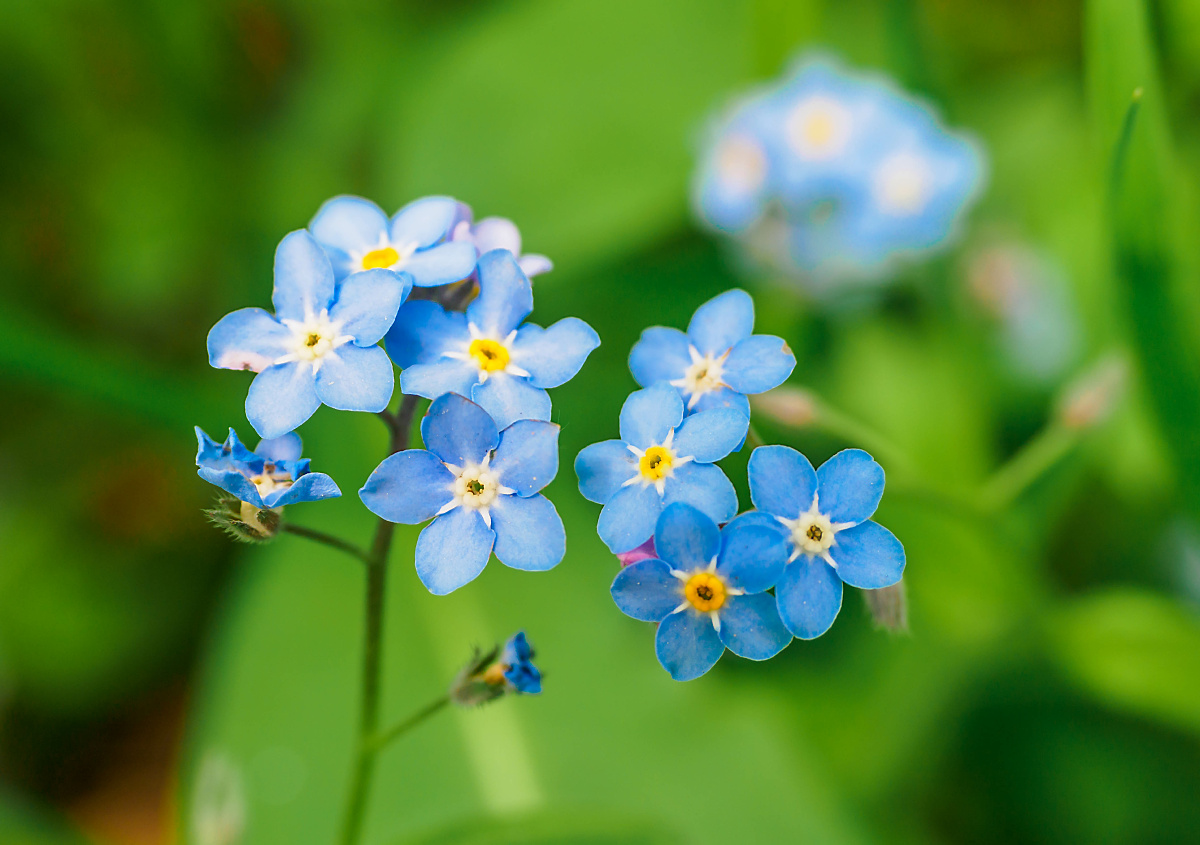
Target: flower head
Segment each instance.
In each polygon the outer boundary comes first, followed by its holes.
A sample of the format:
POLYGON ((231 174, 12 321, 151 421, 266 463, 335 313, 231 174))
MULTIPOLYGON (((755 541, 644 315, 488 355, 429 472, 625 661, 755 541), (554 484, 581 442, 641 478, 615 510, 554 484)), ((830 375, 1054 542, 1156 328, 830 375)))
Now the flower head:
POLYGON ((739 516, 720 530, 712 519, 689 505, 677 502, 663 509, 655 527, 655 541, 659 557, 643 560, 623 568, 614 581, 610 592, 621 611, 636 619, 659 623, 656 639, 656 652, 661 665, 677 680, 690 680, 707 673, 727 648, 741 656, 761 661, 778 654, 793 638, 779 619, 774 598, 766 592, 784 569, 786 554, 772 528, 739 516))
POLYGON ((629 395, 622 408, 620 418, 620 439, 591 444, 579 453, 575 463, 581 493, 587 499, 604 505, 597 528, 599 535, 614 553, 620 554, 639 546, 653 535, 655 524, 664 507, 676 501, 691 504, 717 523, 728 521, 737 511, 737 496, 731 483, 714 463, 728 455, 744 441, 749 425, 748 417, 738 409, 725 407, 697 412, 684 419, 684 403, 676 389, 663 381, 629 395))
POLYGON ((899 582, 906 562, 903 547, 892 533, 871 520, 884 490, 884 470, 866 452, 856 449, 843 450, 815 470, 805 456, 790 447, 773 445, 757 448, 750 457, 748 472, 751 495, 757 511, 740 518, 775 531, 777 547, 786 551, 787 566, 776 584, 778 611, 785 625, 797 637, 811 640, 830 628, 841 606, 843 583, 863 589, 879 589, 899 582))
POLYGON ((658 326, 646 329, 630 354, 629 365, 636 380, 644 387, 665 380, 679 390, 690 412, 725 406, 737 408, 749 418, 750 410, 746 395, 762 393, 778 386, 790 375, 796 363, 794 355, 781 338, 765 335, 753 335, 754 302, 745 291, 734 289, 719 295, 700 306, 693 316, 686 334, 676 329, 658 326))
POLYGON ((209 361, 213 367, 257 372, 246 399, 246 414, 253 427, 265 438, 279 438, 307 420, 322 403, 343 410, 377 412, 385 409, 394 389, 393 368, 386 354, 376 345, 391 325, 411 286, 408 277, 379 269, 359 273, 336 286, 328 258, 308 232, 301 230, 287 235, 275 251, 274 316, 260 308, 247 308, 225 315, 208 334, 209 361))
POLYGON ((407 274, 414 286, 427 287, 457 282, 469 276, 474 268, 476 256, 471 244, 447 242, 458 215, 459 204, 450 197, 430 196, 411 202, 389 219, 377 205, 365 199, 352 196, 339 196, 328 201, 319 209, 308 228, 327 254, 339 281, 352 274, 378 269, 407 274))
POLYGON ((445 394, 433 402, 421 426, 425 447, 392 454, 377 467, 359 493, 370 511, 394 523, 415 524, 433 520, 420 534, 415 553, 417 574, 430 592, 441 596, 467 584, 481 573, 493 551, 501 562, 515 569, 546 571, 559 563, 565 552, 565 529, 552 503, 538 492, 556 476, 558 425, 544 421, 520 420, 500 432, 492 418, 482 407, 456 394, 445 394))
POLYGON ((458 674, 449 689, 449 698, 456 704, 463 707, 475 707, 501 697, 507 693, 524 694, 539 694, 542 690, 542 675, 532 661, 535 653, 522 630, 509 638, 502 648, 497 647, 486 653, 477 650, 471 660, 458 674))
POLYGON ((488 411, 501 429, 520 419, 549 420, 551 405, 546 389, 556 387, 573 378, 600 340, 592 328, 578 318, 564 318, 548 328, 522 322, 532 309, 532 287, 510 251, 496 248, 480 257, 478 266, 480 294, 462 313, 445 309, 432 301, 413 301, 403 306, 385 342, 389 353, 402 370, 401 391, 434 399, 446 393, 457 393, 474 401, 488 411))
POLYGON ((536 694, 541 692, 542 675, 533 663, 534 651, 526 638, 525 634, 522 630, 509 638, 501 652, 498 664, 502 675, 510 691, 526 694, 536 694))
POLYGON ((522 254, 522 239, 519 229, 511 220, 499 217, 489 217, 474 222, 470 206, 460 203, 457 217, 449 239, 456 243, 468 243, 475 247, 477 254, 481 256, 494 249, 507 249, 516 259, 523 273, 529 278, 553 270, 553 264, 546 256, 538 254, 522 254))
POLYGON ((257 509, 273 509, 296 503, 337 497, 342 494, 335 482, 326 474, 309 471, 309 460, 301 458, 301 440, 294 432, 272 440, 262 440, 253 452, 245 447, 231 427, 225 443, 217 443, 197 426, 198 451, 196 460, 199 476, 257 509))

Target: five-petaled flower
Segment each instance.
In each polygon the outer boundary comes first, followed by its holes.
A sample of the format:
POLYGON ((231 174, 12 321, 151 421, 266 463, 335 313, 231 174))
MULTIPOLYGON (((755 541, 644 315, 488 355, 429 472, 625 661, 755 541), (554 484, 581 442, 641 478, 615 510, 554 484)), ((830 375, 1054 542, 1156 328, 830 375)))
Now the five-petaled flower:
POLYGON ((870 520, 881 499, 885 482, 883 469, 865 452, 856 448, 840 451, 815 471, 806 457, 790 447, 774 445, 757 448, 750 457, 748 471, 751 496, 757 512, 739 517, 774 529, 779 547, 787 550, 788 564, 775 586, 779 613, 788 629, 798 638, 809 639, 822 635, 832 624, 841 606, 843 583, 863 589, 879 589, 899 582, 905 565, 905 553, 899 540, 888 530, 870 520))
POLYGON ((374 202, 355 196, 339 196, 327 201, 318 211, 308 228, 327 254, 339 281, 351 274, 376 269, 409 274, 413 286, 428 287, 457 282, 469 276, 474 268, 477 255, 471 243, 447 242, 458 216, 459 204, 453 198, 434 196, 418 199, 405 206, 390 220, 374 202))
POLYGON ((412 524, 433 520, 421 533, 416 546, 416 570, 422 582, 433 594, 444 595, 466 584, 481 573, 493 551, 501 562, 518 570, 545 571, 560 563, 565 551, 564 527, 552 503, 538 492, 557 475, 559 426, 546 421, 520 420, 500 432, 491 416, 480 406, 456 394, 445 394, 433 402, 420 427, 426 448, 403 451, 387 457, 371 475, 359 495, 370 511, 392 522, 412 524))
POLYGON ((392 324, 412 285, 407 276, 377 269, 355 275, 335 286, 334 275, 326 255, 307 231, 301 230, 285 236, 275 254, 274 316, 260 308, 244 308, 223 317, 208 334, 209 360, 214 367, 257 371, 246 400, 246 416, 261 436, 274 439, 294 429, 308 419, 322 403, 344 410, 379 412, 387 407, 394 387, 393 367, 384 351, 375 346, 392 324))
POLYGON ((548 328, 521 322, 533 309, 531 284, 510 251, 496 248, 480 257, 478 267, 480 295, 467 306, 465 313, 450 311, 431 301, 411 301, 403 307, 386 339, 387 351, 402 368, 401 391, 433 399, 447 393, 457 393, 473 400, 487 410, 501 429, 520 419, 549 420, 551 404, 546 388, 557 387, 573 377, 600 341, 593 328, 575 317, 564 318, 548 328))
POLYGON ((599 535, 614 553, 620 554, 639 546, 654 534, 655 523, 664 507, 677 501, 692 505, 718 523, 727 522, 737 512, 737 497, 731 482, 714 463, 726 456, 742 443, 748 430, 749 418, 735 408, 717 408, 693 414, 684 419, 684 404, 676 388, 661 382, 628 396, 620 412, 620 440, 610 440, 590 445, 580 452, 575 463, 581 493, 587 499, 604 505, 597 527, 599 535))
POLYGON ((786 552, 777 541, 776 531, 755 521, 739 517, 721 529, 709 517, 687 504, 675 503, 664 509, 656 522, 655 541, 659 557, 636 562, 622 569, 613 582, 611 593, 620 610, 635 619, 659 623, 656 638, 656 651, 659 661, 675 680, 686 681, 702 676, 718 661, 726 647, 741 656, 755 660, 765 660, 779 653, 793 638, 780 620, 774 598, 767 591, 785 566, 786 552))
POLYGON ((639 384, 646 386, 665 380, 678 389, 687 402, 688 412, 726 406, 737 408, 749 418, 750 411, 746 395, 765 392, 782 384, 795 368, 796 359, 782 338, 765 335, 752 335, 754 320, 754 302, 745 291, 734 289, 719 295, 700 306, 693 315, 686 334, 676 329, 658 326, 646 329, 630 354, 629 367, 639 384))
POLYGON ((539 694, 542 690, 541 686, 542 678, 541 673, 533 663, 534 652, 523 631, 512 636, 505 644, 497 660, 483 673, 483 678, 486 682, 494 684, 503 684, 509 691, 524 694, 539 694))
POLYGON ((276 439, 261 441, 253 452, 243 445, 232 428, 223 444, 215 441, 197 426, 198 450, 196 460, 199 476, 257 509, 273 509, 296 503, 338 497, 342 492, 327 474, 309 471, 309 460, 301 458, 301 439, 293 432, 276 439))
POLYGON ((460 203, 457 218, 450 237, 453 242, 465 242, 473 245, 480 256, 494 249, 506 249, 515 256, 523 273, 529 278, 553 270, 553 264, 546 256, 538 254, 522 254, 522 239, 518 227, 510 219, 499 217, 489 217, 473 222, 473 213, 469 206, 460 203))

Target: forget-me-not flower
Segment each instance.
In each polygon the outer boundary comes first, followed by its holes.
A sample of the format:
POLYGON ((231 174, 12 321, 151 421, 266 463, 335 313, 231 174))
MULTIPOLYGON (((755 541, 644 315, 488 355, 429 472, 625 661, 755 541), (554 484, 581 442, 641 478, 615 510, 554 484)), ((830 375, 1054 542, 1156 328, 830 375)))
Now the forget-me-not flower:
POLYGON ((546 256, 538 254, 522 254, 522 238, 518 227, 510 219, 499 217, 488 217, 474 222, 472 209, 468 206, 459 202, 457 218, 450 237, 453 242, 464 242, 473 245, 480 257, 494 249, 506 249, 515 256, 523 273, 530 279, 553 269, 553 264, 546 256))
POLYGON ((301 458, 301 439, 293 432, 276 439, 261 441, 253 452, 244 446, 231 427, 224 444, 215 441, 197 426, 198 451, 196 461, 200 477, 258 509, 273 509, 296 503, 337 497, 342 494, 335 482, 327 474, 309 471, 309 460, 301 458))
POLYGON ((546 421, 521 420, 500 431, 486 410, 457 394, 445 394, 433 402, 420 427, 426 449, 413 449, 391 455, 378 466, 359 493, 363 502, 373 513, 394 523, 415 524, 433 520, 420 534, 415 551, 416 570, 423 584, 433 593, 442 596, 466 584, 481 573, 493 551, 501 562, 513 568, 534 571, 548 570, 560 562, 565 552, 564 526, 552 503, 538 492, 557 475, 559 426, 546 421))
POLYGON ((289 233, 277 247, 275 258, 274 316, 260 308, 244 308, 227 315, 211 329, 207 340, 210 364, 219 368, 252 370, 258 373, 250 387, 246 402, 247 418, 262 437, 277 438, 306 421, 322 403, 341 410, 376 412, 386 409, 394 387, 393 368, 385 352, 376 345, 392 323, 411 287, 407 277, 381 270, 368 271, 336 287, 328 258, 306 230, 289 233))
POLYGON ((737 495, 731 483, 715 462, 727 456, 744 441, 750 423, 747 416, 733 407, 701 411, 684 418, 685 406, 677 390, 663 381, 632 394, 626 400, 620 413, 620 439, 592 444, 581 451, 574 462, 582 496, 603 506, 596 531, 616 555, 633 549, 652 537, 657 520, 664 507, 678 501, 692 505, 716 522, 725 523, 737 512, 737 495))
POLYGON ((673 328, 657 326, 646 329, 630 353, 629 366, 639 384, 646 386, 665 380, 678 389, 685 400, 689 412, 725 406, 737 408, 749 418, 750 412, 747 394, 763 393, 780 385, 795 368, 795 356, 781 338, 765 335, 752 335, 754 320, 754 302, 745 291, 734 289, 714 297, 696 310, 685 333, 673 328))
POLYGON ((415 200, 404 207, 390 219, 374 202, 355 196, 340 196, 329 200, 319 209, 308 228, 327 254, 339 281, 351 274, 378 268, 409 275, 414 286, 427 287, 457 282, 470 276, 477 256, 471 244, 448 241, 457 218, 459 204, 450 197, 431 196, 415 200))
POLYGON ((811 640, 830 628, 841 606, 843 583, 863 589, 879 589, 899 582, 906 562, 902 543, 889 531, 871 520, 884 490, 884 470, 865 452, 856 448, 840 451, 815 471, 805 455, 786 446, 773 445, 756 448, 749 461, 748 474, 752 500, 758 511, 741 517, 775 530, 779 547, 787 550, 789 563, 775 586, 779 613, 788 629, 797 637, 811 640))
POLYGON ((611 593, 620 610, 635 619, 659 623, 656 638, 656 651, 659 661, 675 680, 686 681, 703 675, 718 661, 726 647, 740 656, 761 661, 778 654, 793 638, 779 618, 774 597, 766 593, 783 571, 787 556, 774 529, 739 516, 721 530, 711 518, 689 505, 678 503, 666 507, 657 520, 655 542, 659 557, 636 562, 622 569, 613 582, 611 593))
POLYGON ((521 631, 512 636, 505 644, 497 661, 498 671, 509 690, 523 694, 537 694, 542 691, 540 670, 533 664, 534 650, 527 640, 525 633, 521 631))
POLYGON ((546 388, 557 387, 573 377, 600 340, 594 330, 579 318, 567 317, 547 328, 521 321, 532 311, 532 286, 508 250, 495 249, 480 257, 478 267, 480 295, 467 306, 465 312, 449 311, 432 301, 411 301, 402 308, 385 342, 392 359, 402 367, 401 391, 433 399, 449 392, 468 397, 487 410, 501 429, 520 419, 549 420, 551 404, 546 388))

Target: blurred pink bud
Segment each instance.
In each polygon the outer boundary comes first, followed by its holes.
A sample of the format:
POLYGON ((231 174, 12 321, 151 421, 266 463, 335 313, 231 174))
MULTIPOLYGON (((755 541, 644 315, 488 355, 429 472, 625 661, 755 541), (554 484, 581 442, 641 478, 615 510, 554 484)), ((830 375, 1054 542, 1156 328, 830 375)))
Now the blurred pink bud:
POLYGON ((1128 378, 1128 364, 1123 355, 1113 354, 1102 360, 1074 382, 1067 387, 1059 404, 1059 417, 1062 423, 1069 428, 1079 430, 1098 426, 1107 420, 1124 394, 1128 378))
POLYGON ((791 427, 804 427, 813 423, 816 417, 816 403, 812 394, 803 389, 783 386, 751 398, 754 410, 778 422, 791 427))
POLYGON ((641 545, 629 551, 622 553, 616 555, 622 567, 624 567, 643 560, 657 557, 653 536, 641 545))

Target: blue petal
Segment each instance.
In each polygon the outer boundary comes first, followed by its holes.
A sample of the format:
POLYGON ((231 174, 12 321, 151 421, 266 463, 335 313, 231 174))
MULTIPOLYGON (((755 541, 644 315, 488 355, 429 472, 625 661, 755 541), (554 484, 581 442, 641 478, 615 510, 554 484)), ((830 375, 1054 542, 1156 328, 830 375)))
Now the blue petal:
POLYGON ((743 394, 726 387, 722 387, 703 393, 689 412, 693 414, 715 409, 728 408, 739 411, 749 420, 751 413, 749 399, 743 394))
POLYGON ((756 335, 743 340, 734 346, 724 365, 722 380, 736 391, 745 394, 756 394, 765 392, 782 384, 793 371, 796 361, 794 355, 781 338, 765 335, 756 335))
POLYGON ((267 497, 265 503, 268 508, 281 507, 301 502, 317 501, 341 496, 341 491, 331 477, 323 473, 311 472, 302 476, 286 489, 276 491, 267 497))
POLYGON ((656 551, 659 557, 676 569, 686 572, 706 568, 721 550, 721 533, 714 521, 695 508, 681 503, 675 503, 664 508, 657 521, 654 535, 656 551))
POLYGON ((477 365, 472 362, 450 359, 424 364, 414 364, 407 367, 401 372, 401 390, 404 394, 421 396, 431 399, 450 393, 456 393, 465 396, 470 394, 474 385, 478 382, 479 370, 477 365))
POLYGON ((779 445, 770 445, 755 448, 748 462, 748 478, 752 502, 759 510, 777 516, 793 519, 811 508, 817 488, 817 474, 806 457, 795 449, 779 445))
POLYGON ((232 312, 221 319, 208 333, 207 344, 210 365, 217 368, 261 372, 287 353, 292 332, 261 308, 246 308, 232 312))
POLYGON ((441 244, 416 252, 403 262, 398 269, 404 273, 411 275, 414 285, 420 287, 429 287, 453 283, 469 277, 475 268, 476 254, 474 247, 467 243, 456 242, 441 244))
POLYGON ((275 253, 273 301, 277 318, 282 319, 301 320, 328 308, 333 299, 335 290, 333 270, 323 250, 305 229, 287 234, 280 243, 275 253))
POLYGON ((486 336, 503 340, 533 310, 532 289, 528 279, 521 271, 515 259, 507 250, 493 250, 480 257, 478 263, 480 294, 466 308, 467 320, 472 323, 486 336))
POLYGON ((859 449, 848 449, 835 454, 817 470, 819 506, 821 513, 828 515, 832 522, 858 523, 870 518, 877 508, 883 493, 885 481, 884 470, 868 453, 859 449))
POLYGON ((487 526, 477 510, 459 507, 437 518, 420 533, 415 550, 415 561, 418 577, 433 595, 445 595, 472 581, 482 572, 490 556, 495 537, 493 531, 487 526))
POLYGON ((386 409, 394 390, 394 372, 392 362, 379 346, 361 347, 348 343, 323 357, 316 378, 316 393, 323 403, 337 409, 377 413, 386 409))
POLYGON ((324 203, 310 223, 309 228, 313 236, 330 254, 330 260, 339 271, 339 277, 362 268, 350 266, 351 254, 365 253, 378 245, 387 231, 388 221, 384 212, 374 203, 362 198, 353 196, 338 196, 324 203))
POLYGON ((716 571, 738 588, 750 593, 762 592, 774 586, 783 572, 791 552, 788 533, 780 523, 772 517, 762 514, 745 514, 734 519, 721 530, 722 546, 716 571))
POLYGON ((472 388, 472 398, 490 413, 499 428, 505 428, 520 419, 549 420, 551 413, 551 401, 547 392, 531 385, 527 379, 495 371, 488 379, 472 388))
POLYGON ((656 654, 660 663, 675 681, 687 681, 700 677, 711 669, 721 657, 725 648, 713 627, 710 617, 688 609, 667 616, 659 625, 655 640, 656 654))
POLYGON ((836 532, 835 543, 828 551, 838 565, 837 573, 844 583, 863 589, 876 589, 890 586, 900 581, 905 565, 905 554, 902 544, 889 530, 872 521, 866 521, 850 529, 836 532))
POLYGON ((497 558, 504 564, 512 568, 529 571, 543 571, 551 569, 561 561, 565 553, 565 532, 563 524, 552 502, 539 494, 527 498, 511 495, 499 495, 489 508, 496 539, 494 550, 497 558))
POLYGON ((242 501, 247 502, 261 509, 266 507, 256 488, 245 475, 235 470, 203 466, 198 468, 198 474, 201 478, 235 496, 242 501))
POLYGON ((677 329, 658 326, 645 329, 631 351, 629 358, 629 368, 639 385, 648 386, 660 381, 668 381, 681 378, 692 362, 688 350, 689 343, 687 336, 677 329))
POLYGON ((669 565, 661 560, 650 558, 635 563, 622 569, 614 580, 610 592, 619 609, 632 618, 648 622, 659 622, 672 613, 684 599, 682 582, 671 574, 669 565))
POLYGON ((520 497, 528 497, 542 489, 556 476, 559 465, 558 442, 560 427, 553 423, 531 420, 519 420, 501 432, 499 442, 490 465, 499 477, 501 485, 514 489, 520 497))
POLYGON ((689 456, 702 463, 713 463, 727 456, 743 442, 747 434, 749 419, 739 411, 729 408, 722 408, 693 414, 684 419, 671 446, 681 458, 689 456))
POLYGON ((602 504, 607 503, 623 484, 638 473, 635 458, 622 440, 607 440, 587 446, 577 455, 574 466, 581 494, 590 501, 602 504))
POLYGON ((298 434, 291 432, 278 438, 260 441, 253 453, 273 461, 300 461, 302 453, 302 441, 298 434))
POLYGON ((498 217, 490 217, 479 220, 470 228, 470 240, 478 250, 480 254, 488 252, 494 249, 505 249, 511 252, 515 256, 520 256, 522 240, 518 227, 509 219, 498 217))
POLYGON ((546 329, 533 324, 526 324, 520 328, 512 346, 512 363, 530 373, 529 383, 540 388, 553 388, 562 385, 575 376, 583 365, 591 351, 600 346, 600 338, 588 324, 578 318, 568 317, 557 322, 546 329))
POLYGON ((293 430, 312 416, 321 403, 317 395, 311 364, 296 362, 269 367, 258 374, 250 386, 245 405, 246 417, 261 437, 269 439, 281 436, 293 430))
POLYGON ((452 490, 455 477, 431 451, 414 449, 391 454, 375 469, 359 492, 360 499, 371 512, 391 522, 407 524, 418 524, 434 517, 437 512, 454 498, 452 490))
POLYGON ((446 393, 433 402, 421 423, 422 438, 427 448, 445 462, 459 466, 481 463, 486 455, 498 446, 499 438, 498 429, 490 416, 483 408, 460 395, 446 393))
POLYGON ((390 225, 390 239, 393 244, 403 245, 415 242, 420 249, 426 248, 446 237, 455 223, 459 205, 453 198, 441 196, 429 196, 412 201, 401 209, 393 218, 390 225))
POLYGON ((625 487, 616 492, 602 509, 596 531, 613 553, 618 554, 631 550, 647 540, 653 535, 657 518, 662 508, 662 503, 654 486, 644 487, 640 483, 625 487))
POLYGON ((519 256, 518 263, 522 270, 528 278, 548 272, 553 270, 553 263, 548 257, 538 254, 527 254, 519 256))
POLYGON ((775 597, 766 593, 731 597, 719 612, 721 627, 719 637, 723 644, 738 656, 759 661, 769 659, 777 654, 792 641, 792 636, 780 619, 775 597))
POLYGON ((466 317, 460 312, 447 312, 441 305, 429 300, 409 300, 402 305, 391 328, 386 335, 386 350, 395 363, 403 368, 416 364, 433 363, 450 351, 467 351, 470 340, 466 317))
POLYGON ((693 462, 676 469, 674 477, 668 480, 664 489, 663 504, 681 502, 692 505, 719 524, 729 521, 737 512, 737 496, 732 484, 719 467, 711 464, 701 464, 693 462))
POLYGON ((386 269, 373 269, 352 275, 343 281, 337 292, 337 300, 330 309, 330 319, 342 323, 340 330, 342 334, 352 336, 358 346, 376 345, 393 324, 398 310, 411 289, 411 283, 404 274, 398 274, 386 269))
POLYGON ((733 289, 717 296, 700 306, 694 314, 689 324, 687 334, 689 339, 700 353, 719 356, 729 350, 740 341, 750 336, 754 322, 754 304, 749 294, 739 289, 733 289))
POLYGON ((634 392, 625 400, 620 413, 620 438, 627 443, 644 450, 650 446, 662 443, 670 431, 678 426, 683 419, 684 405, 677 391, 668 384, 658 383, 650 387, 634 392))
POLYGON ((821 559, 807 556, 802 556, 787 566, 776 586, 777 609, 784 624, 793 635, 802 639, 812 639, 818 637, 831 627, 840 609, 842 597, 842 581, 830 566, 821 559))

